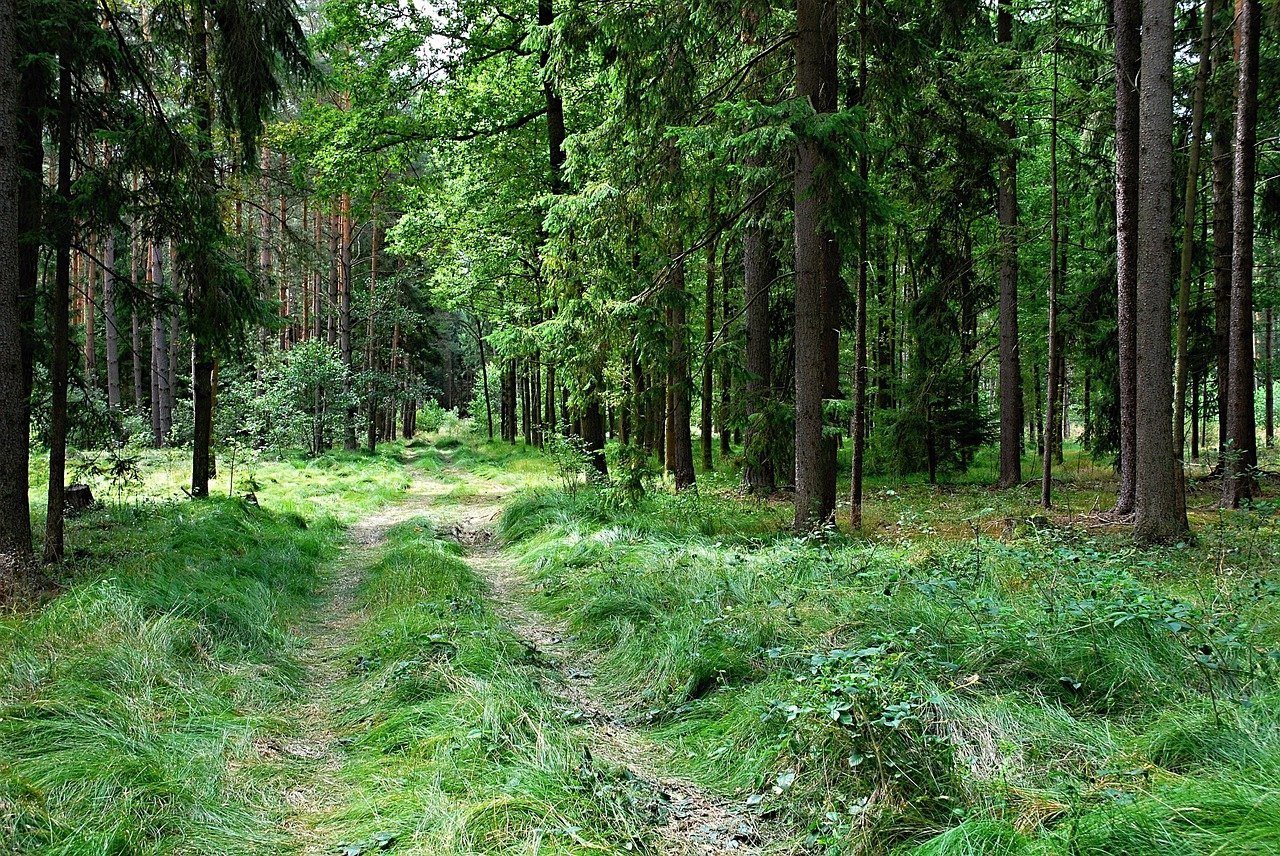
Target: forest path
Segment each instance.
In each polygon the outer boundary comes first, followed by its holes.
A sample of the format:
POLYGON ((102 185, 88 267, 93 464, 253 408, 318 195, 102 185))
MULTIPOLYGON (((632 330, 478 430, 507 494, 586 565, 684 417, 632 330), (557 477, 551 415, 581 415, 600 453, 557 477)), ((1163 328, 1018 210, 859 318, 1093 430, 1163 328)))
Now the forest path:
POLYGON ((294 850, 307 856, 350 852, 347 845, 335 844, 323 820, 340 814, 352 793, 340 775, 344 765, 343 742, 336 720, 342 706, 337 697, 338 684, 351 670, 350 653, 362 625, 370 618, 357 599, 358 588, 388 540, 387 532, 397 524, 427 515, 440 496, 452 489, 452 485, 422 476, 414 469, 414 477, 404 499, 373 512, 350 527, 347 545, 331 563, 335 573, 319 593, 317 608, 293 629, 297 645, 297 659, 303 673, 299 683, 306 691, 281 717, 297 729, 288 737, 268 737, 254 741, 258 756, 283 772, 284 816, 281 825, 294 850))
POLYGON ((362 793, 350 785, 341 686, 352 671, 352 652, 370 616, 358 597, 359 587, 388 543, 388 532, 395 525, 416 518, 428 518, 440 537, 451 539, 463 548, 462 558, 488 586, 490 607, 503 625, 539 656, 539 682, 547 696, 589 731, 585 743, 592 757, 623 769, 663 800, 662 820, 653 826, 658 853, 674 856, 763 853, 753 817, 687 780, 663 776, 653 761, 665 753, 600 701, 592 686, 593 663, 572 645, 566 628, 526 606, 528 585, 513 561, 499 551, 493 537, 503 506, 517 487, 472 471, 445 451, 445 468, 431 473, 413 467, 414 478, 406 498, 369 515, 351 527, 348 544, 332 564, 334 574, 320 593, 316 609, 294 627, 303 693, 280 716, 288 732, 258 737, 253 746, 273 789, 282 799, 279 832, 288 840, 287 851, 309 856, 376 853, 385 846, 376 841, 348 844, 341 839, 342 817, 359 810, 362 793))
POLYGON ((644 735, 626 725, 619 714, 604 703, 593 687, 594 664, 582 651, 571 646, 572 636, 566 626, 530 608, 526 602, 530 587, 513 560, 501 552, 494 538, 497 522, 512 489, 492 481, 479 481, 465 470, 450 466, 445 471, 467 486, 459 503, 440 506, 431 513, 438 532, 464 547, 464 560, 488 586, 492 609, 511 633, 537 654, 544 666, 542 688, 590 730, 589 749, 592 756, 624 769, 662 798, 666 805, 665 820, 654 828, 667 854, 761 853, 761 835, 752 817, 688 780, 661 775, 653 760, 665 754, 644 735))

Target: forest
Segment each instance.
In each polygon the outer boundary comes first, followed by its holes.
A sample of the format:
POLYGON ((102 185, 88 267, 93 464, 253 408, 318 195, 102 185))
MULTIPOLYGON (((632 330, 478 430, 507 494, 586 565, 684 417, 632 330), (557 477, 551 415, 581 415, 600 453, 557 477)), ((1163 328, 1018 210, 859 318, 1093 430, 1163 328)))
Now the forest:
POLYGON ((0 851, 24 856, 706 854, 894 856, 1280 856, 1280 455, 1275 449, 1276 319, 1280 303, 1280 2, 1238 0, 0 0, 0 851))

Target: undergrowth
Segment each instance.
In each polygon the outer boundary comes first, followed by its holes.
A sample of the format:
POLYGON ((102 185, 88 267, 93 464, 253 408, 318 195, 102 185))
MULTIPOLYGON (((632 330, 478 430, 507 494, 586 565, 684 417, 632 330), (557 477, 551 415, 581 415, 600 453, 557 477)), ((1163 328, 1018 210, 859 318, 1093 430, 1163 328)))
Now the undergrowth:
POLYGON ((1221 524, 1231 529, 1177 550, 1138 552, 1116 537, 1038 524, 989 539, 975 525, 965 539, 796 537, 780 532, 778 511, 732 497, 651 495, 634 508, 619 508, 597 493, 540 491, 517 498, 502 521, 502 534, 535 584, 534 604, 567 620, 584 651, 595 658, 599 689, 669 750, 668 764, 758 811, 787 819, 800 845, 834 853, 918 852, 922 854, 1071 853, 1280 853, 1280 714, 1278 590, 1267 523, 1244 515, 1221 524))

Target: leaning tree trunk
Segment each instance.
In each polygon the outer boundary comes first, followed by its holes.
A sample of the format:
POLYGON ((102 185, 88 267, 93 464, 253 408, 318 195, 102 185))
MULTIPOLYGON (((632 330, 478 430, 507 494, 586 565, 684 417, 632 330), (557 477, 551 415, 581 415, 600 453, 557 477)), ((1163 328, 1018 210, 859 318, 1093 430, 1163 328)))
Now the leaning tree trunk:
POLYGON ((1257 464, 1256 420, 1254 409, 1254 338, 1253 329, 1254 199, 1256 176, 1257 119, 1260 7, 1258 0, 1237 0, 1237 44, 1239 48, 1233 191, 1234 196, 1229 355, 1227 465, 1224 469, 1223 506, 1234 507, 1254 493, 1252 470, 1257 464))
POLYGON ((1178 483, 1174 468, 1180 466, 1173 448, 1170 284, 1172 255, 1171 210, 1173 179, 1173 36, 1174 0, 1145 0, 1143 5, 1139 113, 1139 172, 1137 270, 1135 315, 1136 371, 1142 381, 1136 392, 1135 538, 1141 544, 1167 543, 1181 536, 1187 529, 1186 515, 1177 497, 1178 483))
POLYGON ((1137 455, 1136 442, 1136 394, 1138 385, 1135 324, 1136 306, 1138 201, 1139 111, 1137 86, 1140 63, 1141 4, 1136 0, 1115 0, 1116 156, 1115 168, 1116 194, 1117 305, 1120 432, 1120 486, 1115 512, 1123 515, 1134 511, 1137 455))

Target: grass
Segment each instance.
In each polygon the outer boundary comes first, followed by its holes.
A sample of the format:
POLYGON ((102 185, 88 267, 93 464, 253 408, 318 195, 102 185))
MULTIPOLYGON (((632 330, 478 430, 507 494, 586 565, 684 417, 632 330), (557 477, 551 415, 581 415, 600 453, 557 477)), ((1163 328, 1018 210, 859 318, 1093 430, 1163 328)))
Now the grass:
POLYGON ((395 840, 396 853, 459 854, 621 852, 644 843, 647 814, 661 811, 657 798, 642 785, 590 757, 576 720, 543 691, 545 664, 501 626, 485 602, 486 589, 455 545, 436 539, 426 519, 400 524, 389 533, 389 545, 370 567, 357 596, 368 617, 342 660, 354 665, 332 690, 328 703, 335 712, 338 739, 344 748, 334 786, 343 794, 342 803, 306 820, 335 851, 373 849, 377 843, 395 840))
POLYGON ((377 457, 338 454, 314 460, 287 458, 258 466, 258 504, 220 495, 198 503, 173 500, 171 490, 182 462, 175 452, 146 454, 139 488, 68 522, 69 560, 58 568, 62 594, 35 611, 10 613, 0 621, 0 851, 18 854, 250 854, 278 852, 285 841, 272 817, 272 799, 242 773, 257 735, 274 727, 278 710, 302 691, 288 626, 313 603, 327 561, 338 553, 342 523, 402 493, 408 481, 400 447, 392 446, 377 457))
MULTIPOLYGON (((585 654, 596 659, 599 690, 668 750, 667 767, 787 822, 798 845, 843 853, 1071 853, 1184 854, 1280 852, 1280 713, 1280 622, 1274 524, 1267 511, 1201 516, 1199 543, 1170 550, 1136 552, 1122 534, 1073 526, 1071 518, 1036 519, 1017 494, 993 496, 985 487, 905 485, 879 488, 888 501, 873 500, 878 522, 869 538, 796 538, 783 531, 787 509, 737 499, 704 478, 701 497, 654 494, 630 509, 592 491, 525 493, 509 505, 502 535, 534 584, 533 603, 568 622, 585 654)), ((1080 509, 1097 486, 1066 482, 1061 500, 1080 509)))

